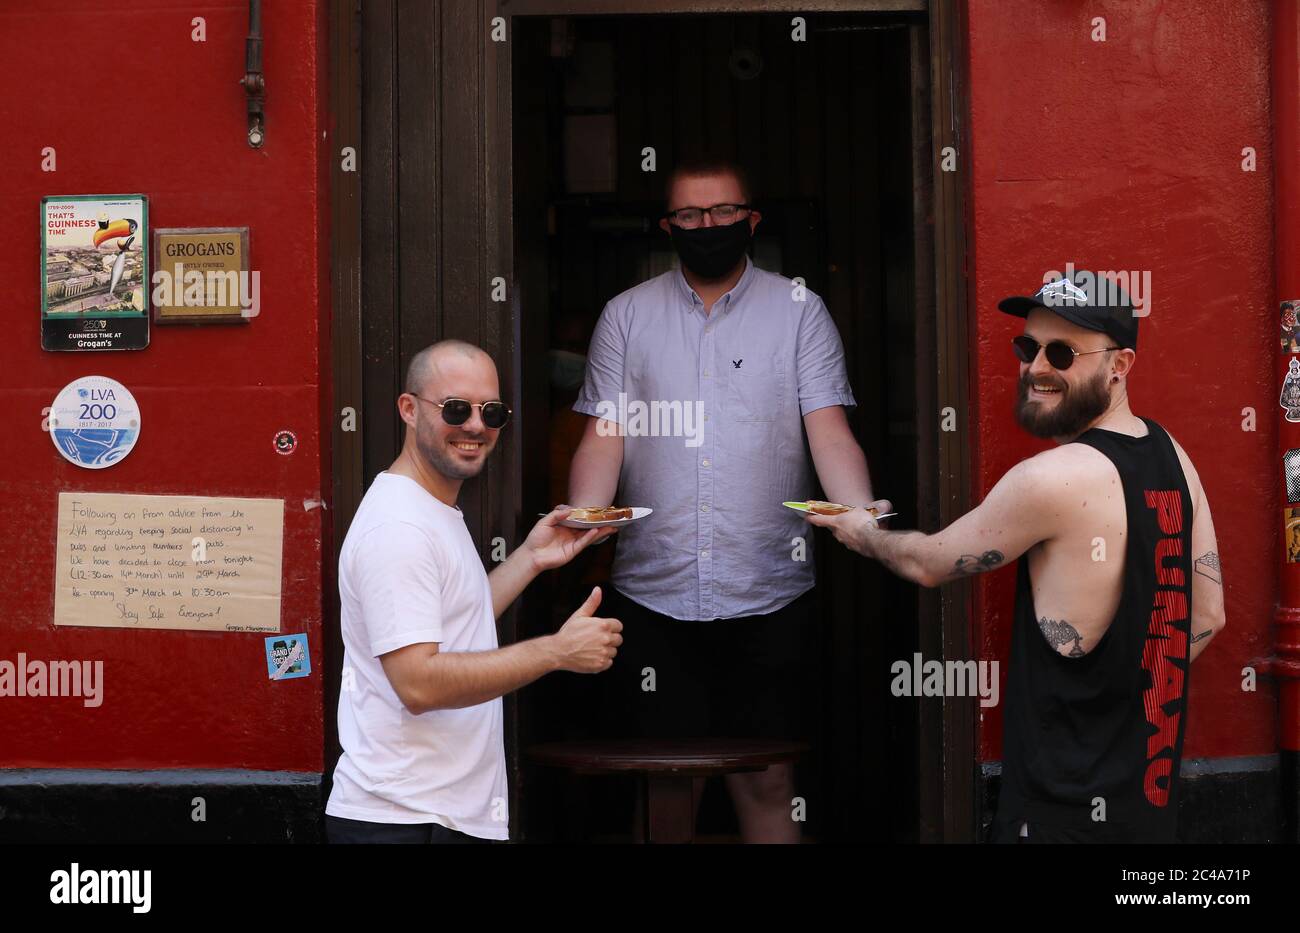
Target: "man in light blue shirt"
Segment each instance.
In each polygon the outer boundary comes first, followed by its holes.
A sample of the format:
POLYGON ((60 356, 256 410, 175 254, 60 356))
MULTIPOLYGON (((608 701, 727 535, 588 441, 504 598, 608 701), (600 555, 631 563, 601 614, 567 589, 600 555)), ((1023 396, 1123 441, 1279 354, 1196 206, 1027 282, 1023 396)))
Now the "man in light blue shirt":
MULTIPOLYGON (((627 726, 645 735, 798 738, 803 643, 808 633, 815 572, 805 522, 781 503, 815 495, 814 470, 828 499, 855 506, 873 501, 866 460, 850 429, 844 409, 854 404, 837 329, 819 296, 795 282, 756 268, 746 253, 758 220, 744 172, 732 163, 702 160, 677 166, 667 182, 667 209, 659 225, 671 238, 682 265, 614 297, 605 307, 591 340, 584 387, 574 409, 590 417, 571 469, 569 502, 579 507, 617 504, 653 508, 653 515, 621 530, 611 583, 625 629, 624 654, 612 673, 624 686, 636 720, 627 726), (655 690, 641 689, 646 666, 654 668, 655 690)), ((798 824, 792 821, 793 768, 784 765, 727 778, 745 841, 799 841, 798 824)))

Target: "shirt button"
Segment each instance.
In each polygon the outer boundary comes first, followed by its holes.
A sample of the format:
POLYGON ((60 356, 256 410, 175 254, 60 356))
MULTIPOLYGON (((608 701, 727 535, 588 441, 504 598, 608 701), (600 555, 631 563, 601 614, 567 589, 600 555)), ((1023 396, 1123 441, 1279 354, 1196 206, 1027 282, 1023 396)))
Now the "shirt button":
POLYGON ((708 550, 702 550, 699 555, 703 558, 708 558, 709 554, 708 550))
POLYGON ((703 374, 706 378, 710 376, 710 372, 706 370, 705 370, 703 374))
POLYGON ((701 511, 704 512, 708 512, 710 507, 706 504, 705 504, 701 506, 701 511))
POLYGON ((709 459, 703 459, 701 465, 706 468, 710 466, 711 462, 709 459))

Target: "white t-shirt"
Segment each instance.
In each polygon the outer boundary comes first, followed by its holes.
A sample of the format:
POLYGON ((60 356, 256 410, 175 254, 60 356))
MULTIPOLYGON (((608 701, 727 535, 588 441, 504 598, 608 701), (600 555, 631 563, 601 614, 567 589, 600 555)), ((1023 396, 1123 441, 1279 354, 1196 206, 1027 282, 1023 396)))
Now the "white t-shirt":
POLYGON ((459 509, 444 504, 406 476, 380 472, 362 500, 346 536, 340 556, 339 577, 344 664, 338 711, 339 735, 343 753, 338 762, 326 814, 360 821, 409 824, 433 822, 480 838, 508 839, 507 787, 501 698, 463 709, 434 710, 416 716, 406 711, 384 672, 378 656, 414 643, 438 642, 440 652, 493 650, 498 646, 490 585, 482 562, 459 509))

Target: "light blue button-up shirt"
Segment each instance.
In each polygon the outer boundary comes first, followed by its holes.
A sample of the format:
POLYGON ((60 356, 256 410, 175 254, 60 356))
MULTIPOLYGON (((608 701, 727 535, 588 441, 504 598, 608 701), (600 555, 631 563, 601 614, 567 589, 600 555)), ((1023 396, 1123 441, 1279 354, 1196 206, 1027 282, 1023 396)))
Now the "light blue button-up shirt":
POLYGON ((573 409, 623 426, 624 453, 617 504, 653 508, 654 514, 623 529, 618 536, 612 583, 627 596, 656 612, 682 620, 726 619, 775 612, 815 585, 811 530, 796 511, 782 507, 783 500, 807 500, 814 492, 814 476, 804 437, 802 415, 830 405, 854 406, 839 334, 820 297, 788 279, 756 268, 748 258, 741 279, 705 313, 703 303, 677 268, 613 297, 605 306, 590 343, 584 387, 573 409))

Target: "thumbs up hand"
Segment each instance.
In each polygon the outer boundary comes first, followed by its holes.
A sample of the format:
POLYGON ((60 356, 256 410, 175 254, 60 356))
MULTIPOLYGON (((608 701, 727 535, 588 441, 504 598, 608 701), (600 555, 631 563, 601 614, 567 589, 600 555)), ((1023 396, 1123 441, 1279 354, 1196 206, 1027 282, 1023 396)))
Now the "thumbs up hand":
POLYGON ((554 636, 559 653, 559 669, 582 673, 597 673, 608 669, 612 665, 618 646, 622 644, 622 624, 618 620, 594 617, 602 598, 601 589, 597 586, 582 605, 566 622, 554 636))

